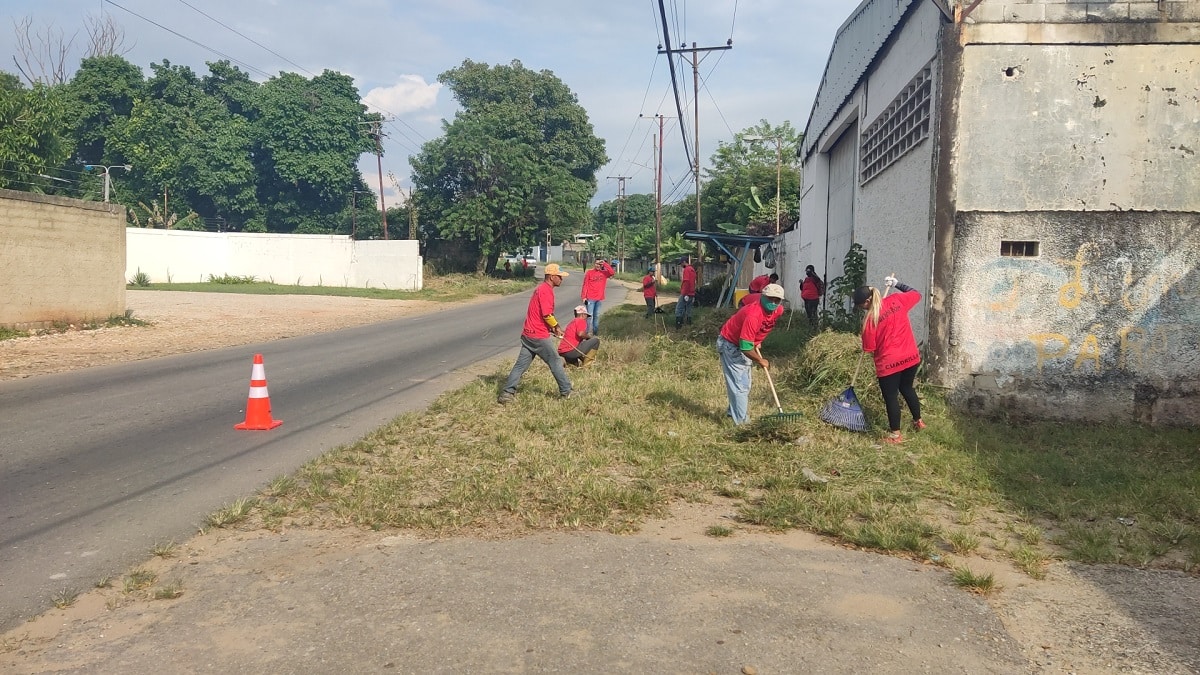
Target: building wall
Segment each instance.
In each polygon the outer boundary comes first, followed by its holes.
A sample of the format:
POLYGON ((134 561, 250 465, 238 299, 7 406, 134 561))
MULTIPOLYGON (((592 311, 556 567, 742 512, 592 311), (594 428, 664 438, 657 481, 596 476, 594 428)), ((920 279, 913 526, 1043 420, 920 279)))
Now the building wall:
POLYGON ((56 321, 72 323, 92 319, 101 320, 124 314, 126 297, 122 273, 125 255, 125 212, 120 206, 0 189, 0 290, 0 325, 15 327, 42 327, 56 321))
POLYGON ((290 285, 320 285, 419 291, 423 286, 423 263, 416 240, 356 241, 344 236, 246 233, 219 233, 133 228, 125 228, 128 244, 125 278, 132 279, 140 272, 147 274, 152 282, 205 282, 212 276, 253 276, 259 280, 290 285))
POLYGON ((1200 145, 1200 31, 1192 37, 1182 26, 1133 26, 1126 32, 1111 23, 1107 26, 964 26, 953 185, 952 273, 946 283, 948 320, 946 384, 953 387, 955 400, 974 410, 1002 410, 1048 417, 1200 424, 1200 171, 1196 150, 1200 145), (1004 254, 1004 242, 1018 242, 1022 255, 1004 254), (1144 40, 1185 40, 1147 45, 1144 40))

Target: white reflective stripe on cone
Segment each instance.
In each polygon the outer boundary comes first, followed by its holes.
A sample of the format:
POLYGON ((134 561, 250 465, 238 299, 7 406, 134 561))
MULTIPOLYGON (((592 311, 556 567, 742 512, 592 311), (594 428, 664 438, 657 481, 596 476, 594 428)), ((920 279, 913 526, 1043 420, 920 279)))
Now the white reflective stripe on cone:
POLYGON ((249 394, 248 398, 268 398, 268 391, 267 387, 264 386, 260 387, 250 387, 249 394))
POLYGON ((264 364, 259 363, 255 363, 252 367, 252 374, 251 379, 256 380, 265 380, 265 369, 264 364))

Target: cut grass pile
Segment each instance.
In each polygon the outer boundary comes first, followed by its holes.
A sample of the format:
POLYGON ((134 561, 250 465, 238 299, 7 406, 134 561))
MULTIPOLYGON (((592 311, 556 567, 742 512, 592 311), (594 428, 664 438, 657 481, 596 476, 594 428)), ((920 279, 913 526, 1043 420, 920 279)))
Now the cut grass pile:
MULTIPOLYGON (((402 416, 358 442, 311 461, 295 475, 278 478, 253 501, 253 519, 269 527, 349 524, 374 528, 412 528, 439 535, 505 536, 536 530, 573 529, 631 532, 647 519, 665 516, 673 501, 704 502, 716 496, 738 499, 741 526, 810 530, 855 546, 954 565, 948 555, 1003 555, 1032 576, 1040 576, 1051 557, 1196 570, 1200 560, 1200 430, 979 420, 948 411, 938 389, 921 389, 928 429, 900 446, 881 446, 879 429, 859 435, 820 423, 815 413, 849 384, 859 355, 855 336, 825 333, 812 337, 803 318, 780 326, 764 345, 785 409, 803 411, 801 421, 733 428, 725 416, 726 396, 713 341, 726 312, 699 311, 695 325, 663 334, 660 322, 643 320, 641 307, 625 306, 604 314, 602 348, 593 367, 568 370, 581 396, 561 401, 547 367, 536 361, 525 377, 515 401, 503 407, 494 402, 511 363, 439 399, 426 412, 402 416)), ((882 424, 882 405, 869 360, 862 364, 856 388, 872 423, 882 424)), ((774 411, 764 377, 756 371, 750 411, 758 417, 774 411)))

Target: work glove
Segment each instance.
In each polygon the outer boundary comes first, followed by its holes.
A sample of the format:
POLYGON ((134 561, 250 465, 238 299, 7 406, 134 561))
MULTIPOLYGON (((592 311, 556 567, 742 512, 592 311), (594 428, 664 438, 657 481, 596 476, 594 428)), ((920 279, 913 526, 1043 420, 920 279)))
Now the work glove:
POLYGON ((885 278, 885 285, 889 288, 896 285, 898 281, 895 276, 890 275, 885 278))

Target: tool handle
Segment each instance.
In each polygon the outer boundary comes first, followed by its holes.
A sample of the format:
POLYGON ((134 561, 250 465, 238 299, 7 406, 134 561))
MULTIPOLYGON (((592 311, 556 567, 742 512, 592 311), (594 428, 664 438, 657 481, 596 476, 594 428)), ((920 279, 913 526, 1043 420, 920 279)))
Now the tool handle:
MULTIPOLYGON (((768 367, 764 367, 764 372, 766 376, 778 411, 782 414, 783 410, 780 402, 778 398, 776 389, 768 367)), ((754 350, 758 356, 762 358, 761 352, 757 345, 754 350)))

